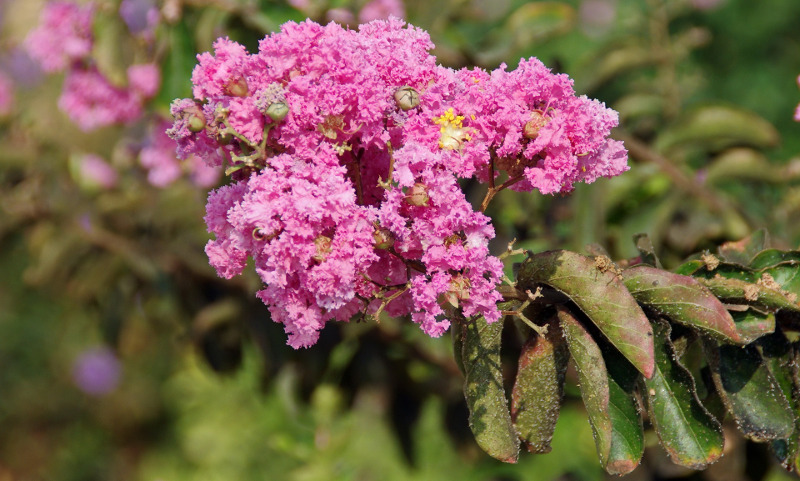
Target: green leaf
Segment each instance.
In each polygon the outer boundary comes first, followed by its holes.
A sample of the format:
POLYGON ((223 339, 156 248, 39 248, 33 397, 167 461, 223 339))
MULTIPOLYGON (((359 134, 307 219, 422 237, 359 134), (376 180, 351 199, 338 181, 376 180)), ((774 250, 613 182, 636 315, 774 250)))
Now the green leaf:
POLYGON ((744 265, 745 266, 749 265, 754 256, 769 246, 769 237, 768 232, 764 229, 759 229, 747 237, 738 241, 727 242, 721 245, 718 249, 718 253, 723 260, 731 263, 744 265))
POLYGON ((569 357, 568 351, 558 323, 553 318, 547 324, 547 334, 532 336, 523 346, 519 361, 518 371, 512 394, 511 416, 520 438, 530 453, 548 453, 551 449, 550 445, 560 410, 560 406, 563 395, 564 379, 569 357))
POLYGON ((464 326, 467 321, 461 314, 459 309, 458 314, 451 319, 451 325, 450 329, 453 343, 453 347, 454 359, 462 374, 466 372, 463 360, 463 349, 465 332, 464 330, 464 326))
MULTIPOLYGON (((595 90, 605 83, 628 72, 653 65, 657 62, 648 48, 636 41, 621 45, 616 45, 611 49, 594 56, 583 69, 584 75, 574 75, 577 80, 576 90, 583 92, 589 92, 595 90)), ((659 107, 656 105, 649 108, 659 107)))
POLYGON ((726 181, 766 182, 784 184, 798 175, 786 169, 777 168, 761 151, 746 147, 735 147, 726 150, 715 156, 706 170, 707 174, 705 184, 710 186, 719 185, 726 181))
POLYGON ((694 469, 702 469, 719 459, 723 452, 724 440, 720 423, 704 408, 697 396, 695 382, 689 371, 678 362, 670 338, 670 325, 663 321, 656 321, 654 325, 656 369, 652 378, 644 381, 646 389, 646 403, 650 419, 663 446, 674 463, 694 469))
POLYGON ((794 294, 796 303, 796 296, 800 296, 800 264, 790 263, 782 263, 773 267, 767 268, 762 271, 762 282, 764 279, 764 274, 768 274, 780 288, 790 294, 794 294))
POLYGON ((712 279, 716 277, 722 277, 728 279, 737 279, 752 283, 757 282, 760 276, 758 273, 748 268, 724 262, 720 262, 714 269, 705 268, 699 269, 692 273, 692 277, 707 279, 712 279))
POLYGON ((519 439, 512 423, 504 390, 500 353, 503 324, 502 319, 489 325, 481 315, 464 325, 462 355, 465 372, 464 392, 470 414, 469 423, 478 445, 491 456, 504 462, 516 463, 519 452, 519 439))
MULTIPOLYGON (((789 401, 792 412, 797 413, 800 406, 800 385, 798 378, 798 352, 782 332, 778 331, 759 340, 758 345, 770 373, 774 376, 787 400, 789 401)), ((800 418, 795 418, 795 430, 789 438, 775 440, 770 443, 770 449, 784 468, 792 472, 797 472, 800 467, 800 418)))
POLYGON ((660 152, 664 152, 674 147, 682 146, 697 146, 708 150, 717 151, 733 145, 748 145, 762 148, 774 146, 779 142, 779 134, 773 125, 755 113, 732 105, 710 104, 693 109, 680 118, 670 127, 664 130, 658 137, 655 144, 655 149, 660 152))
POLYGON ((535 285, 539 283, 548 285, 568 296, 601 331, 612 344, 646 377, 651 377, 653 369, 653 346, 652 331, 649 321, 635 300, 622 283, 621 279, 614 267, 570 251, 557 250, 532 255, 522 263, 518 273, 518 283, 523 290, 531 289, 535 292, 535 285))
MULTIPOLYGON (((578 321, 568 309, 559 306, 558 317, 571 354, 576 366, 582 398, 586 407, 601 463, 608 473, 621 475, 631 472, 640 462, 644 447, 642 422, 633 393, 633 382, 625 382, 624 376, 611 376, 601 350, 586 328, 578 321)), ((636 373, 625 359, 612 360, 616 372, 627 370, 636 373)))
POLYGON ((721 278, 703 279, 700 280, 716 297, 728 303, 757 306, 774 311, 781 309, 786 309, 796 311, 800 311, 800 306, 792 302, 781 292, 758 283, 753 283, 747 282, 737 279, 729 279, 721 278))
POLYGON ((701 260, 697 259, 693 259, 684 263, 674 270, 676 274, 683 275, 694 275, 698 271, 705 268, 706 264, 701 260))
POLYGON ((765 312, 755 309, 749 308, 744 311, 736 311, 730 312, 736 324, 737 330, 742 338, 742 342, 748 344, 763 336, 774 332, 776 327, 776 319, 774 313, 765 312))
POLYGON ((156 103, 163 108, 168 108, 171 102, 178 98, 192 98, 191 81, 191 75, 196 62, 195 52, 192 41, 192 35, 184 22, 180 22, 167 28, 165 42, 170 46, 161 65, 162 85, 159 93, 156 98, 156 103))
POLYGON ((675 322, 699 329, 720 339, 740 343, 740 338, 730 314, 718 299, 696 279, 647 266, 640 265, 624 270, 622 274, 625 285, 637 301, 652 310, 668 317, 675 322))
POLYGON ((576 13, 573 7, 560 2, 530 2, 524 4, 509 15, 505 25, 504 34, 513 38, 516 46, 527 46, 565 32, 569 30, 575 21, 576 13))
POLYGON ((726 407, 733 417, 741 432, 750 439, 759 442, 788 438, 793 432, 795 419, 788 402, 776 380, 769 371, 755 346, 751 345, 742 347, 731 345, 717 345, 707 340, 704 345, 715 386, 726 407))
POLYGON ((94 40, 92 48, 92 56, 100 73, 114 85, 120 87, 126 86, 128 81, 127 72, 127 67, 131 64, 133 59, 125 45, 124 38, 127 32, 127 28, 119 15, 100 11, 96 13, 93 23, 93 32, 94 40))
POLYGON ((800 251, 784 251, 777 249, 766 249, 755 255, 750 263, 750 267, 757 270, 775 266, 784 263, 791 263, 796 264, 800 263, 800 251))

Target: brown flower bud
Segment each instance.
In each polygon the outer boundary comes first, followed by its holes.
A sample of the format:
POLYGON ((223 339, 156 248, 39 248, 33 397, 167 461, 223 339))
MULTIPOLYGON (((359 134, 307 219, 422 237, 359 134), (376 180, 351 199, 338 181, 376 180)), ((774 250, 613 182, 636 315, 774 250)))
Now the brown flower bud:
POLYGON ((316 252, 312 259, 318 262, 323 262, 331 251, 331 243, 332 239, 323 235, 321 235, 314 239, 314 243, 316 248, 316 252))
POLYGON ((524 137, 532 140, 536 139, 541 128, 545 126, 549 120, 548 118, 544 116, 543 112, 539 110, 535 110, 531 112, 531 119, 526 123, 524 127, 523 132, 524 137))
POLYGON ((231 79, 225 87, 224 92, 228 95, 238 97, 246 97, 248 94, 248 84, 246 79, 242 76, 238 76, 231 79))
POLYGON ((459 302, 470 299, 470 290, 471 284, 468 278, 463 277, 460 273, 451 277, 449 288, 444 294, 444 300, 455 308, 459 308, 459 302))
POLYGON ((408 192, 405 197, 406 202, 411 205, 416 206, 428 206, 429 197, 426 185, 421 183, 415 183, 411 189, 410 188, 408 192))
POLYGON ((394 237, 388 229, 377 227, 373 234, 373 237, 375 241, 375 248, 382 250, 388 250, 393 246, 394 242, 394 237))

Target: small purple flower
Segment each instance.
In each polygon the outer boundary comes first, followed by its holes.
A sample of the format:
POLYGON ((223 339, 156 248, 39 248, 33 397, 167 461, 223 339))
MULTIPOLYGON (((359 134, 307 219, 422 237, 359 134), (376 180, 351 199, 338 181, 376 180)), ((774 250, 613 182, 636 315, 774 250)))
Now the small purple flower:
POLYGON ((113 352, 105 347, 95 347, 83 351, 73 363, 72 377, 76 386, 90 396, 102 396, 110 393, 118 386, 121 372, 121 367, 119 361, 113 352))
POLYGON ((145 33, 153 29, 158 22, 159 12, 154 0, 124 0, 120 3, 119 12, 120 16, 133 34, 145 33))

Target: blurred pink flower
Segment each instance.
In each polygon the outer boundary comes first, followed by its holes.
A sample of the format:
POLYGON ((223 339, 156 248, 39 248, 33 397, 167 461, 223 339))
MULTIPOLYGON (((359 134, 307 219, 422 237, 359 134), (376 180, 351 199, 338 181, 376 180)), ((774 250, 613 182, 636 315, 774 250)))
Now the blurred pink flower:
POLYGON ((399 18, 405 18, 405 10, 402 0, 372 0, 364 6, 359 13, 359 21, 362 23, 367 23, 373 20, 384 20, 392 16, 399 18))
POLYGON ((309 0, 288 0, 289 5, 293 6, 292 7, 301 11, 306 11, 311 5, 311 1, 309 0))
POLYGON ((582 29, 588 34, 600 35, 607 32, 612 26, 616 16, 617 0, 584 0, 580 5, 578 15, 582 29))
POLYGON ((130 89, 136 94, 144 98, 148 98, 152 97, 157 93, 160 86, 160 71, 157 65, 152 64, 131 65, 127 71, 130 89))
POLYGON ((29 33, 25 41, 26 46, 31 56, 39 62, 44 70, 48 72, 54 72, 61 71, 90 54, 92 49, 92 22, 94 14, 94 8, 92 4, 81 6, 73 2, 63 1, 49 2, 44 8, 40 18, 40 25, 29 33))
POLYGON ((139 158, 141 165, 148 170, 148 182, 153 186, 163 188, 176 181, 182 175, 184 171, 188 171, 190 180, 199 187, 206 188, 216 185, 221 173, 221 169, 209 166, 194 154, 183 161, 179 160, 176 153, 177 147, 176 141, 169 137, 165 131, 172 125, 168 122, 163 120, 155 123, 145 145, 141 150, 139 158))
POLYGON ((14 101, 14 84, 11 79, 4 73, 0 72, 0 116, 4 116, 10 113, 12 109, 14 101))
POLYGON ((98 397, 108 394, 118 387, 121 373, 121 367, 119 361, 113 352, 105 347, 95 347, 83 351, 74 362, 72 372, 73 383, 88 395, 98 397))
POLYGON ((326 19, 330 22, 335 22, 342 25, 348 25, 355 24, 356 20, 353 14, 350 10, 343 8, 334 8, 327 11, 326 15, 326 19))
POLYGON ((148 35, 152 32, 158 23, 159 19, 159 11, 157 6, 155 0, 124 0, 120 3, 119 12, 120 16, 126 24, 131 33, 148 35))
POLYGON ((119 176, 116 170, 111 166, 101 157, 95 154, 85 154, 79 158, 79 172, 81 180, 92 186, 98 186, 104 189, 110 189, 116 186, 118 181, 119 176))
POLYGON ((129 123, 136 120, 141 116, 145 100, 156 93, 158 86, 158 71, 155 66, 148 64, 133 66, 128 69, 128 79, 130 86, 125 88, 112 85, 105 76, 95 69, 76 69, 68 72, 64 84, 62 94, 58 102, 59 108, 67 114, 82 130, 87 131, 108 125, 129 123))

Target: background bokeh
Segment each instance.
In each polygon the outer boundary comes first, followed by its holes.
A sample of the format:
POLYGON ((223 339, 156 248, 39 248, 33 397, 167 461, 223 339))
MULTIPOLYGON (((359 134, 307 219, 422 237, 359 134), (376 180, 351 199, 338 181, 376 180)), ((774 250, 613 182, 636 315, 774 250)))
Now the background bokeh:
MULTIPOLYGON (((39 480, 245 481, 250 480, 604 480, 590 431, 572 375, 550 455, 523 455, 518 465, 503 465, 482 453, 471 437, 461 390, 462 378, 452 358, 449 338, 430 339, 407 320, 329 325, 315 347, 297 352, 285 345, 285 335, 253 294, 259 285, 254 273, 228 282, 218 278, 205 259, 204 201, 212 180, 199 180, 193 167, 156 153, 171 99, 189 96, 194 54, 208 50, 216 37, 227 35, 254 50, 258 40, 289 20, 334 20, 352 25, 394 12, 430 32, 440 62, 448 66, 515 67, 520 57, 537 56, 547 65, 574 78, 576 91, 599 99, 620 112, 622 126, 613 134, 629 146, 631 171, 617 178, 579 186, 570 196, 554 197, 503 191, 489 208, 498 234, 494 248, 500 253, 509 242, 537 251, 559 247, 581 251, 596 243, 617 260, 636 255, 632 234, 647 232, 668 269, 690 254, 766 227, 776 248, 800 247, 800 126, 793 119, 800 96, 796 80, 800 70, 800 3, 795 0, 588 0, 526 2, 519 0, 297 0, 99 0, 95 34, 114 39, 117 52, 160 66, 161 88, 136 121, 85 132, 57 107, 65 75, 43 73, 24 51, 25 36, 38 24, 44 1, 2 0, 0 23, 0 481, 39 480)), ((725 458, 703 474, 672 466, 651 435, 643 464, 626 479, 778 480, 785 477, 761 446, 745 442, 730 428, 725 458)), ((479 203, 483 193, 478 186, 464 185, 479 203)), ((98 53, 97 63, 112 73, 114 65, 98 53)))

